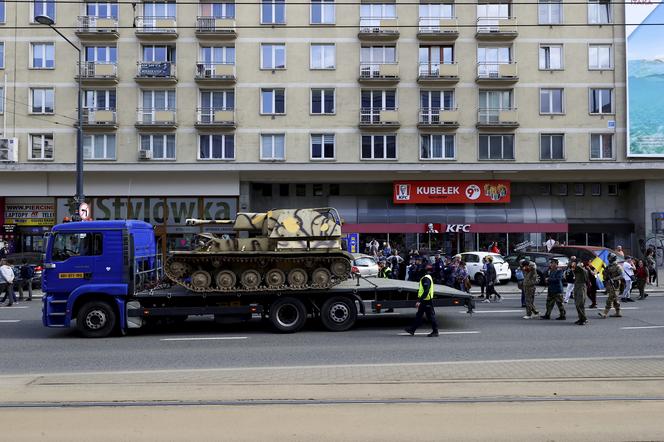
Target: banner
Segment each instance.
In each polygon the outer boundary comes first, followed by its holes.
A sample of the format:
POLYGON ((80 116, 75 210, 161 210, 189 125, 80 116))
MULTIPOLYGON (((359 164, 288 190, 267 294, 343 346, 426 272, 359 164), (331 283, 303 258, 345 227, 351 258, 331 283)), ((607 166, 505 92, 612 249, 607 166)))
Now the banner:
POLYGON ((51 226, 55 224, 55 208, 54 204, 44 203, 27 204, 5 203, 4 224, 13 224, 23 226, 51 226))
POLYGON ((140 76, 145 77, 169 77, 171 72, 170 68, 171 64, 170 62, 141 62, 140 67, 140 76))
POLYGON ((479 180, 477 181, 399 181, 393 183, 393 203, 398 204, 469 204, 492 203, 510 203, 510 181, 489 180, 479 180))
POLYGON ((664 39, 664 5, 661 0, 627 0, 625 7, 626 61, 627 65, 627 157, 664 157, 664 54, 661 43, 664 39))

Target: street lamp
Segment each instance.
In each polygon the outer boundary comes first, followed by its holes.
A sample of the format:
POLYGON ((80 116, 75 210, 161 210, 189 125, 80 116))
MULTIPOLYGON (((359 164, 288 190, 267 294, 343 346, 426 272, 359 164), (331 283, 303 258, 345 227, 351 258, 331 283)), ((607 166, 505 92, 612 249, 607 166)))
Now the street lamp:
POLYGON ((34 18, 37 23, 48 26, 58 34, 78 52, 78 75, 77 79, 78 89, 77 93, 78 115, 78 121, 76 145, 76 194, 75 199, 78 206, 85 201, 83 189, 83 150, 82 127, 83 123, 82 112, 82 92, 81 81, 82 53, 81 49, 55 27, 53 26, 55 22, 51 17, 40 15, 34 18))

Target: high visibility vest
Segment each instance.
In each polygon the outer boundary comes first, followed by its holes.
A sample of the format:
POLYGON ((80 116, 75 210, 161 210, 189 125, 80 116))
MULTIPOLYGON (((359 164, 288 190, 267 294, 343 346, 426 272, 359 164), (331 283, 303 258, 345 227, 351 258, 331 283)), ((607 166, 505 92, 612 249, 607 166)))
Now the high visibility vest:
POLYGON ((418 298, 425 301, 434 299, 434 294, 433 281, 432 276, 428 274, 421 278, 419 283, 418 298), (424 278, 428 278, 431 282, 429 290, 427 294, 423 297, 424 292, 424 288, 422 282, 424 278))

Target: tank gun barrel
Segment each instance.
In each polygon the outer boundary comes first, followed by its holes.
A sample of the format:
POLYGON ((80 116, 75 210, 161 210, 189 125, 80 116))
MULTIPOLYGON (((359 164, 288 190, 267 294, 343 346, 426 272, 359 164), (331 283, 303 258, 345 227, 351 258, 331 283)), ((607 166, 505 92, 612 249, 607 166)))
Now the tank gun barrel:
POLYGON ((225 225, 234 223, 234 220, 211 220, 191 218, 190 219, 186 219, 185 224, 185 225, 190 226, 195 226, 213 224, 221 224, 225 225))

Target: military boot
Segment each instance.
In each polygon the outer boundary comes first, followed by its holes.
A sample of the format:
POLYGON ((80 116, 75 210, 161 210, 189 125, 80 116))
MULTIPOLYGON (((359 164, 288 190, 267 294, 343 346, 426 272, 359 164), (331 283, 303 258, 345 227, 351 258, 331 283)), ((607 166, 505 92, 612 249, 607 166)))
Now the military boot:
POLYGON ((598 314, 601 318, 606 319, 608 315, 608 311, 606 310, 602 311, 604 312, 598 312, 598 314))
POLYGON ((620 314, 620 309, 616 309, 616 310, 615 314, 611 315, 611 317, 615 317, 619 318, 622 317, 621 312, 620 314))

